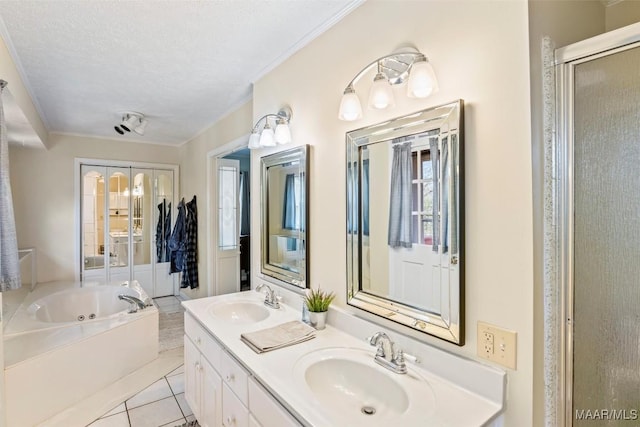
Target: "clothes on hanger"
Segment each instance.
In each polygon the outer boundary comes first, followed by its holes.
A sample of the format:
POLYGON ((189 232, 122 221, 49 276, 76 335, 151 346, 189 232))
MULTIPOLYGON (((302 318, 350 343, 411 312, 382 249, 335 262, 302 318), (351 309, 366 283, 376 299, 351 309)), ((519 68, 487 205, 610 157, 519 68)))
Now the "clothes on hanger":
POLYGON ((168 246, 171 252, 170 256, 171 264, 170 273, 183 272, 180 286, 184 288, 188 287, 192 289, 199 287, 198 277, 197 224, 197 211, 196 196, 194 195, 193 199, 186 204, 183 197, 178 206, 178 213, 173 231, 168 246))
POLYGON ((170 255, 169 242, 171 235, 171 203, 167 203, 165 198, 158 206, 157 205, 159 212, 155 238, 156 244, 156 254, 158 263, 170 261, 170 255))
POLYGON ((199 287, 198 278, 198 272, 197 229, 197 211, 196 196, 194 195, 192 200, 186 204, 185 248, 185 266, 182 277, 181 288, 185 288, 188 287, 192 289, 199 287))

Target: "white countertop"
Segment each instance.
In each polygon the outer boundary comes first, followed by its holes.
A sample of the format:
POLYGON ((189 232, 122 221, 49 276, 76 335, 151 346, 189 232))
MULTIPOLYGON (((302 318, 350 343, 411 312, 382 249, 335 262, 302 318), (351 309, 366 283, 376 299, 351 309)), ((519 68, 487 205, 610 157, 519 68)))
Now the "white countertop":
MULTIPOLYGON (((337 347, 357 348, 370 352, 372 366, 386 370, 374 363, 375 349, 362 340, 356 338, 329 325, 323 330, 317 331, 316 338, 302 343, 261 354, 256 353, 240 340, 241 333, 259 330, 300 318, 300 311, 282 303, 280 310, 269 309, 272 314, 265 320, 250 324, 235 324, 210 314, 207 309, 214 303, 246 300, 261 302, 264 298, 264 294, 251 291, 186 301, 182 303, 189 314, 193 315, 231 354, 301 422, 310 426, 339 426, 341 421, 319 404, 314 398, 311 391, 295 379, 294 368, 299 359, 308 353, 318 350, 337 347)), ((496 402, 474 393, 446 380, 432 372, 407 362, 408 367, 428 382, 435 398, 435 410, 426 410, 418 425, 461 427, 483 426, 492 421, 502 409, 502 402, 496 402)), ((421 396, 410 396, 410 405, 421 405, 421 396)), ((367 427, 378 425, 374 417, 366 420, 367 427)), ((404 423, 402 427, 412 427, 404 423)))

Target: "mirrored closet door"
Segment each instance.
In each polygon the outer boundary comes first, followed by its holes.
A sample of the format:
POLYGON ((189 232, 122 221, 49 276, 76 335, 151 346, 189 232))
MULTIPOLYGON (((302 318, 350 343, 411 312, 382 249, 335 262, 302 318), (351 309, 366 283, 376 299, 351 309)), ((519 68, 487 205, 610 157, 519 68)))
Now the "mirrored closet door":
POLYGON ((97 165, 82 163, 80 167, 79 233, 80 255, 79 277, 83 282, 100 281, 138 280, 148 294, 154 298, 177 293, 174 277, 170 275, 170 255, 168 243, 172 227, 172 220, 175 216, 174 189, 177 185, 177 166, 165 166, 161 169, 142 167, 97 165))

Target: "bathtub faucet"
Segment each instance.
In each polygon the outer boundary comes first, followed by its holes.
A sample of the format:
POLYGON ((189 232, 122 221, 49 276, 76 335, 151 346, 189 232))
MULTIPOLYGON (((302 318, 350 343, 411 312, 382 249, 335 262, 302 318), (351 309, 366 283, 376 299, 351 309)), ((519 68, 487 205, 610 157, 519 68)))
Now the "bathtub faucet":
POLYGON ((149 302, 144 302, 140 299, 136 297, 130 295, 124 294, 119 294, 118 299, 126 301, 132 304, 130 308, 129 313, 134 313, 138 311, 139 308, 141 310, 151 305, 149 302))

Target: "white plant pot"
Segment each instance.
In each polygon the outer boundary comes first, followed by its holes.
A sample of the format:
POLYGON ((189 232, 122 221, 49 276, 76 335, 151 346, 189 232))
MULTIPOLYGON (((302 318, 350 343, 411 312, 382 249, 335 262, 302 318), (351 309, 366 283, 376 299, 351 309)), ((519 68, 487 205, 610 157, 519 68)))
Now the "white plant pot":
POLYGON ((325 329, 326 323, 327 313, 329 312, 309 312, 309 324, 317 330, 320 330, 325 329))

